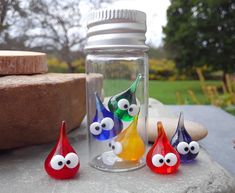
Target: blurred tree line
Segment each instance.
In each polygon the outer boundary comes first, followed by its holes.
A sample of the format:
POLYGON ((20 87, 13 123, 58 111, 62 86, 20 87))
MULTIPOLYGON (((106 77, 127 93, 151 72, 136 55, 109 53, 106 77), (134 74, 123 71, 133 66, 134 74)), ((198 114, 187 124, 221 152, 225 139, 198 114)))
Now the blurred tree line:
POLYGON ((75 72, 79 62, 83 62, 84 67, 84 55, 83 51, 84 41, 86 37, 85 18, 81 16, 93 9, 99 8, 104 4, 109 2, 109 0, 68 0, 64 1, 56 0, 0 0, 0 49, 23 50, 32 50, 45 52, 52 56, 48 60, 52 59, 49 63, 53 61, 53 57, 55 58, 60 62, 57 64, 67 66, 68 72, 75 72), (78 62, 79 58, 82 59, 78 62))
POLYGON ((171 4, 167 11, 167 17, 168 21, 166 26, 163 29, 165 36, 164 40, 166 49, 168 54, 168 57, 174 60, 178 69, 183 73, 190 75, 194 72, 196 67, 206 67, 209 71, 222 70, 223 72, 223 78, 228 73, 234 73, 235 71, 235 0, 229 0, 171 0, 171 4))
MULTIPOLYGON (((202 67, 206 78, 216 77, 211 75, 213 71, 222 70, 224 74, 234 72, 235 68, 235 4, 234 0, 172 0, 167 12, 167 25, 162 29, 165 35, 163 47, 149 49, 150 79, 168 79, 172 80, 179 79, 193 79, 197 78, 196 67, 202 67)), ((48 62, 50 71, 59 72, 84 72, 84 54, 83 49, 86 37, 85 20, 84 16, 92 9, 96 9, 109 4, 112 0, 68 0, 64 1, 56 0, 0 0, 0 49, 10 49, 42 51, 48 53, 48 62)))

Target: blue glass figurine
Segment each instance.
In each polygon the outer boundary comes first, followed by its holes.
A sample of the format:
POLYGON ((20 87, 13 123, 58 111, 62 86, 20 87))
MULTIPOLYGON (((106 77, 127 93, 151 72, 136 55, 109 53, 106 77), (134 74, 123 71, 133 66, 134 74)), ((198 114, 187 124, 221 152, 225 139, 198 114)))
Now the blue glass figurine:
POLYGON ((185 128, 184 123, 183 113, 181 111, 179 118, 178 125, 176 131, 171 140, 171 143, 172 145, 178 152, 179 153, 181 162, 190 162, 194 160, 197 156, 200 148, 198 143, 196 141, 192 141, 192 139, 188 132, 187 132, 185 128))
POLYGON ((136 115, 137 115, 139 111, 139 106, 138 108, 137 103, 135 93, 140 81, 142 78, 141 74, 139 74, 133 84, 126 90, 110 98, 109 102, 108 103, 109 110, 114 113, 117 117, 123 121, 129 121, 133 120, 136 115))
POLYGON ((113 138, 121 132, 123 128, 123 125, 121 121, 113 113, 109 111, 105 108, 97 94, 95 92, 96 102, 96 113, 94 119, 93 117, 93 122, 90 126, 90 128, 89 128, 91 133, 96 139, 101 141, 113 138))

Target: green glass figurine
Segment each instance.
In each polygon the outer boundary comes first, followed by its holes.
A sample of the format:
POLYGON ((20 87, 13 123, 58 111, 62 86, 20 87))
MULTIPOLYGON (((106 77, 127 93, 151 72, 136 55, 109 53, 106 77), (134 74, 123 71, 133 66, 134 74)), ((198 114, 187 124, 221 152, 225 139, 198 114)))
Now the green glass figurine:
POLYGON ((109 102, 108 103, 109 110, 114 113, 117 117, 123 121, 129 121, 133 120, 136 115, 137 115, 139 111, 139 107, 137 104, 137 102, 135 94, 136 91, 140 81, 142 79, 142 75, 140 74, 139 74, 133 84, 126 90, 110 98, 109 102))

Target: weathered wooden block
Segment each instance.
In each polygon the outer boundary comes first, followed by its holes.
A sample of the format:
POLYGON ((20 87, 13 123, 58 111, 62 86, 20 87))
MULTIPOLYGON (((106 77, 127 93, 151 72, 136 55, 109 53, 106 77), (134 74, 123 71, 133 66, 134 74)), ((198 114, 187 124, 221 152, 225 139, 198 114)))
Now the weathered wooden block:
POLYGON ((48 70, 46 59, 46 54, 44 53, 36 52, 16 51, 0 51, 0 75, 4 75, 31 74, 38 74, 47 72, 48 70))

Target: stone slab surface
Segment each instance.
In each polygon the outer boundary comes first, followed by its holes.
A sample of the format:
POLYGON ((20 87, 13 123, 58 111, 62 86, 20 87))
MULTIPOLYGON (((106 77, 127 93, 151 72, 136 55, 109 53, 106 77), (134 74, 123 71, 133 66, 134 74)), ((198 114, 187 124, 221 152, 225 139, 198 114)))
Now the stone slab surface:
MULTIPOLYGON (((0 153, 0 192, 5 193, 16 193, 20 192, 29 193, 33 192, 38 193, 56 192, 61 193, 135 193, 214 193, 235 193, 235 180, 228 172, 214 161, 212 160, 206 151, 202 149, 198 157, 197 161, 191 164, 185 164, 180 166, 179 172, 174 175, 158 175, 153 173, 146 167, 135 171, 122 173, 107 173, 96 170, 87 165, 88 157, 87 136, 86 129, 82 128, 80 130, 76 130, 70 134, 70 140, 81 158, 81 166, 80 173, 75 179, 63 181, 60 181, 49 178, 43 170, 43 163, 46 156, 54 145, 53 143, 45 145, 35 146, 0 153)), ((194 111, 193 106, 190 112, 194 111)), ((83 122, 81 127, 85 127, 83 122)), ((204 113, 207 113, 204 108, 204 113)))
POLYGON ((32 193, 30 192, 39 193, 53 192, 64 193, 146 193, 163 193, 167 192, 180 193, 184 192, 187 193, 191 192, 216 193, 218 192, 233 193, 235 189, 234 179, 222 168, 211 159, 205 151, 201 151, 197 163, 181 166, 179 172, 175 175, 157 175, 150 172, 147 167, 135 171, 123 173, 106 173, 93 169, 87 165, 87 151, 85 139, 86 135, 75 136, 71 141, 72 141, 81 159, 81 167, 80 174, 73 180, 60 181, 49 178, 43 170, 43 161, 52 145, 48 145, 38 146, 16 150, 0 156, 0 188, 1 186, 0 192, 5 193, 32 193), (80 143, 77 145, 77 140, 80 143))

